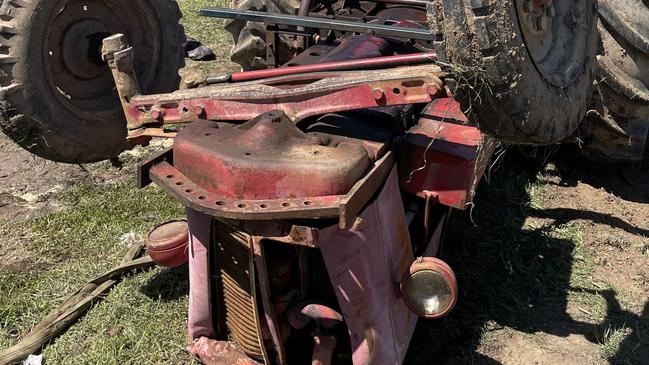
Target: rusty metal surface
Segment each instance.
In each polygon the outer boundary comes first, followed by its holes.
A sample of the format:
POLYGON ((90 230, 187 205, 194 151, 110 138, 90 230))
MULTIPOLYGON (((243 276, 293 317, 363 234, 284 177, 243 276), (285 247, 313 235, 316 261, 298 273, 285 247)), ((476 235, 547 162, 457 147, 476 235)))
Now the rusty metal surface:
POLYGON ((206 364, 231 365, 262 365, 262 364, 249 358, 236 343, 229 341, 217 341, 203 336, 193 342, 187 349, 188 352, 193 355, 203 363, 206 364))
POLYGON ((271 220, 321 218, 339 218, 341 228, 347 227, 358 207, 364 205, 372 194, 368 193, 377 191, 394 162, 392 153, 388 152, 374 164, 373 168, 360 180, 355 184, 348 195, 262 200, 249 200, 223 197, 218 194, 207 191, 190 180, 179 171, 167 162, 163 161, 153 166, 149 171, 150 178, 157 184, 187 207, 209 215, 223 218, 245 220, 271 220), (358 193, 359 199, 355 197, 358 193))
POLYGON ((266 327, 273 345, 277 364, 285 364, 286 357, 284 347, 284 342, 286 339, 282 337, 280 333, 279 322, 277 318, 277 309, 273 304, 271 300, 271 289, 270 282, 273 278, 269 278, 269 271, 264 252, 263 237, 256 236, 252 236, 251 241, 254 257, 254 263, 257 269, 258 284, 260 297, 257 299, 261 301, 266 327))
POLYGON ((437 95, 442 86, 440 78, 444 75, 438 65, 422 65, 393 68, 388 70, 342 71, 284 76, 255 81, 227 84, 221 84, 186 90, 180 90, 169 94, 136 96, 131 99, 126 114, 130 130, 150 124, 175 123, 190 122, 202 119, 240 121, 250 120, 263 113, 275 110, 281 110, 293 121, 297 122, 310 116, 382 106, 428 103, 437 95))
POLYGON ((385 185, 379 195, 361 214, 351 229, 341 230, 335 226, 321 230, 317 243, 321 251, 346 324, 350 333, 354 365, 385 364, 397 364, 402 362, 409 344, 417 319, 395 292, 395 284, 414 260, 401 197, 396 170, 395 168, 386 180, 385 185))
POLYGON ((207 121, 196 122, 184 128, 174 142, 174 166, 188 178, 202 188, 225 198, 256 200, 283 199, 300 197, 342 195, 347 193, 360 178, 366 173, 373 162, 368 149, 369 142, 344 137, 330 138, 325 143, 316 135, 303 133, 280 112, 268 112, 240 125, 221 125, 207 121))
POLYGON ((215 272, 217 283, 217 297, 219 311, 231 337, 244 351, 247 355, 257 360, 268 360, 264 348, 261 332, 261 324, 257 314, 256 285, 255 268, 250 243, 250 236, 234 230, 225 224, 213 219, 213 240, 212 244, 215 272))
POLYGON ((424 110, 418 124, 408 131, 400 148, 400 158, 399 163, 401 186, 405 191, 422 196, 431 197, 438 203, 459 209, 465 209, 471 200, 474 186, 481 176, 493 150, 488 151, 489 144, 484 143, 483 137, 476 127, 465 125, 467 119, 460 111, 459 104, 452 99, 437 99, 424 110), (486 161, 480 158, 481 151, 487 153, 486 161))
POLYGON ((147 186, 152 183, 150 176, 150 169, 155 165, 161 162, 165 161, 173 165, 173 153, 172 148, 168 148, 160 152, 149 157, 143 161, 138 164, 137 169, 137 188, 143 188, 147 186))
POLYGON ((141 95, 133 69, 134 51, 125 41, 123 35, 117 35, 106 39, 102 57, 109 62, 125 114, 130 139, 146 139, 148 135, 173 136, 160 129, 153 129, 149 132, 136 130, 145 127, 158 127, 165 123, 180 123, 197 121, 202 119, 240 121, 249 120, 265 112, 280 110, 292 121, 297 122, 308 117, 330 113, 384 106, 413 104, 430 102, 441 90, 443 73, 438 65, 410 66, 378 70, 318 72, 276 77, 256 81, 228 84, 221 84, 157 95, 141 95))
POLYGON ((293 66, 280 68, 240 72, 231 74, 231 81, 238 82, 248 81, 266 78, 315 72, 342 71, 365 69, 365 70, 383 68, 429 63, 436 62, 436 52, 425 52, 412 54, 392 56, 378 56, 356 60, 344 61, 336 61, 298 66, 293 66))

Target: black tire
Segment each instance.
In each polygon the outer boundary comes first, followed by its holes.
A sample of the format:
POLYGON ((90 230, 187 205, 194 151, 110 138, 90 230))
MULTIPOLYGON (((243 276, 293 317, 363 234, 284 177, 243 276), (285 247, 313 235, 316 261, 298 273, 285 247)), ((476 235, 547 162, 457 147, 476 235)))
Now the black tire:
POLYGON ((597 41, 597 9, 595 0, 569 1, 555 1, 553 9, 546 9, 537 14, 525 6, 532 3, 524 0, 434 0, 429 9, 429 17, 432 29, 437 35, 436 47, 440 61, 447 64, 458 99, 471 113, 483 132, 513 144, 542 145, 558 143, 574 133, 584 116, 592 94, 592 87, 595 76, 597 41))
POLYGON ((646 158, 649 147, 647 141, 649 130, 649 0, 599 0, 600 21, 598 28, 602 41, 603 55, 599 57, 598 66, 599 87, 596 102, 602 104, 601 113, 594 114, 593 118, 607 118, 609 123, 618 127, 628 135, 615 139, 600 138, 596 133, 591 144, 586 146, 586 151, 595 157, 612 159, 635 160, 646 158))
MULTIPOLYGON (((266 29, 263 24, 255 22, 249 22, 238 20, 227 20, 225 23, 225 29, 232 34, 234 43, 230 53, 231 60, 241 66, 243 70, 248 70, 263 69, 267 68, 266 59, 266 29)), ((240 1, 234 0, 231 4, 231 8, 285 14, 295 14, 299 6, 299 0, 244 0, 240 1)), ((286 36, 281 36, 279 45, 280 63, 287 61, 292 57, 293 49, 290 38, 286 36)))
POLYGON ((125 33, 136 54, 136 67, 143 92, 148 93, 168 92, 177 88, 179 83, 178 71, 184 64, 183 42, 185 33, 179 23, 182 14, 174 0, 145 0, 141 1, 119 0, 50 0, 16 1, 3 0, 0 10, 0 125, 5 133, 27 150, 50 160, 69 163, 95 162, 113 157, 131 146, 126 140, 126 125, 109 67, 100 60, 101 40, 112 33, 125 33))

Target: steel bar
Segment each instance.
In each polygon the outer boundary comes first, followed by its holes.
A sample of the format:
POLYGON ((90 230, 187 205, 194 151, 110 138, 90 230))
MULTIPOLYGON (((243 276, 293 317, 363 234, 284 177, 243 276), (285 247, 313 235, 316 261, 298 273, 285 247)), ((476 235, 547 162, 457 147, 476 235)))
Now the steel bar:
MULTIPOLYGON (((437 57, 435 52, 420 53, 392 56, 378 57, 344 61, 328 62, 317 64, 304 65, 288 67, 241 72, 236 72, 231 74, 230 81, 235 82, 249 81, 272 77, 291 75, 314 72, 333 71, 341 71, 363 69, 371 69, 395 67, 396 66, 432 63, 436 61, 437 57)), ((216 80, 221 81, 224 77, 220 77, 216 80)), ((206 83, 210 84, 210 77, 206 83)))
POLYGON ((167 94, 134 96, 124 105, 128 128, 137 136, 136 130, 149 124, 157 127, 161 124, 193 122, 200 119, 215 120, 248 120, 268 111, 281 110, 294 122, 298 122, 310 116, 382 106, 428 103, 434 99, 442 86, 440 78, 443 74, 438 66, 434 64, 419 65, 375 70, 333 71, 326 73, 312 73, 284 76, 239 83, 226 83, 194 89, 182 90, 167 94))
POLYGON ((435 40, 435 36, 429 30, 425 29, 411 28, 396 26, 330 19, 319 19, 310 17, 280 14, 272 14, 264 12, 250 11, 245 11, 236 9, 214 8, 205 8, 200 10, 200 15, 204 16, 247 21, 260 22, 269 25, 281 25, 298 26, 308 28, 313 28, 334 30, 363 33, 400 38, 420 40, 435 40))

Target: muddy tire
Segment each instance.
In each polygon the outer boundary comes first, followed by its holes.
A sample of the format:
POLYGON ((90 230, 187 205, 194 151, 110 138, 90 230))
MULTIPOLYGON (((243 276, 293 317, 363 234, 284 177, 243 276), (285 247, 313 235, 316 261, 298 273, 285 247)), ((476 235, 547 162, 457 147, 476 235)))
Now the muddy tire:
MULTIPOLYGON (((267 68, 266 59, 266 29, 263 24, 255 22, 249 22, 238 20, 227 20, 225 23, 225 29, 232 34, 234 45, 231 50, 230 55, 232 61, 240 65, 243 70, 248 70, 263 69, 267 68)), ((260 11, 272 13, 295 14, 299 6, 299 0, 234 0, 231 4, 231 8, 246 10, 260 11)), ((279 44, 280 63, 287 61, 292 57, 293 52, 290 37, 282 36, 279 44)))
MULTIPOLYGON (((594 157, 620 160, 637 160, 647 157, 649 125, 649 2, 641 0, 599 0, 600 21, 598 28, 602 42, 602 54, 598 61, 598 74, 599 86, 596 91, 595 102, 597 113, 591 112, 585 123, 586 127, 602 125, 602 120, 607 125, 617 127, 625 133, 616 138, 604 133, 595 133, 585 147, 586 152, 594 157)), ((593 128, 589 132, 597 129, 593 128)))
POLYGON ((171 0, 150 0, 138 1, 116 0, 105 1, 93 0, 50 0, 16 1, 3 0, 0 9, 0 124, 4 132, 20 145, 33 153, 51 160, 69 163, 93 162, 113 157, 131 145, 126 142, 126 125, 109 67, 101 60, 100 51, 102 38, 115 33, 125 33, 136 54, 136 68, 143 92, 148 93, 168 92, 177 88, 179 83, 178 71, 184 63, 183 49, 184 33, 179 21, 181 14, 176 2, 171 0))
POLYGON ((575 131, 584 116, 592 94, 592 86, 595 75, 597 43, 597 9, 595 0, 573 1, 554 1, 554 7, 538 7, 532 0, 434 0, 429 7, 429 17, 431 28, 437 35, 436 47, 440 61, 447 64, 452 77, 451 84, 465 109, 470 111, 482 131, 509 143, 535 145, 553 144, 562 141, 575 131))

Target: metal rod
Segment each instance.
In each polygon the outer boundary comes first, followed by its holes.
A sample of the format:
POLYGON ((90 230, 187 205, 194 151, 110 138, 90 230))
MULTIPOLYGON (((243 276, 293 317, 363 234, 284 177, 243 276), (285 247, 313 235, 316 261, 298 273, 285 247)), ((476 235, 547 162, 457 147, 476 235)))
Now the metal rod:
MULTIPOLYGON (((300 6, 298 11, 298 15, 301 16, 308 16, 311 5, 312 0, 301 0, 300 2, 300 6)), ((307 47, 307 38, 306 36, 304 37, 299 37, 302 49, 306 49, 307 47)), ((302 26, 298 26, 296 30, 304 32, 305 28, 302 26)))
POLYGON ((434 40, 436 36, 426 29, 411 28, 396 26, 330 19, 316 19, 318 18, 280 14, 271 14, 263 12, 238 10, 239 9, 211 8, 200 9, 200 15, 228 19, 233 19, 247 21, 260 22, 269 25, 280 25, 299 26, 307 28, 314 28, 363 33, 409 39, 422 40, 434 40))
MULTIPOLYGON (((230 82, 238 82, 255 80, 272 77, 291 75, 314 72, 333 71, 340 71, 362 69, 385 68, 404 65, 412 65, 417 64, 432 63, 436 61, 437 57, 436 52, 419 53, 391 56, 377 57, 362 59, 343 61, 327 62, 323 63, 297 66, 232 73, 230 77, 230 82)), ((225 78, 216 76, 216 78, 209 77, 207 83, 215 83, 222 82, 225 78)))

